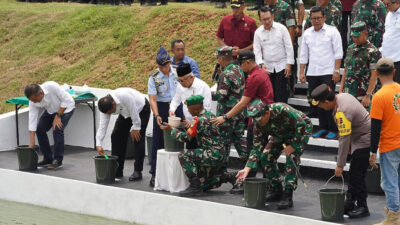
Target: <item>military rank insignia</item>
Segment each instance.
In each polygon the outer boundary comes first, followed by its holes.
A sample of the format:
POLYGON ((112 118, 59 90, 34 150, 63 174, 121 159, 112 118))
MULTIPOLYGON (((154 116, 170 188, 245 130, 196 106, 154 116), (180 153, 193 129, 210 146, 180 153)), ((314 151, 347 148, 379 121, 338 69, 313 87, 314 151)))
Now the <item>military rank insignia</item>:
POLYGON ((346 117, 343 112, 337 112, 335 115, 335 117, 339 133, 339 136, 345 136, 351 134, 351 123, 346 117))
POLYGON ((192 137, 198 136, 197 135, 197 126, 199 119, 200 118, 196 117, 194 119, 194 124, 187 130, 187 134, 192 137))

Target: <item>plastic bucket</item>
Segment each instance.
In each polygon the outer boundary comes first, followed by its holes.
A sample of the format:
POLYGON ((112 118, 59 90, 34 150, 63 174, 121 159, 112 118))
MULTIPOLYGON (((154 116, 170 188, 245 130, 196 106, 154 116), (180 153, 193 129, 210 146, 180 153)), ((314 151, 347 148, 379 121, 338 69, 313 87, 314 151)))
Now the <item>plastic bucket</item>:
POLYGON ((38 155, 37 150, 38 152, 39 148, 40 147, 36 146, 32 148, 28 147, 28 145, 21 145, 16 148, 17 152, 18 161, 19 165, 19 170, 24 171, 28 171, 37 170, 38 160, 38 155))
POLYGON ((151 164, 152 152, 153 139, 152 134, 148 134, 147 136, 146 134, 146 139, 147 151, 147 155, 149 164, 151 164))
POLYGON ((344 208, 344 203, 346 191, 344 189, 344 179, 342 175, 342 187, 341 189, 333 188, 326 188, 327 185, 330 180, 336 176, 332 176, 323 187, 326 187, 319 190, 320 204, 321 210, 322 220, 329 221, 338 221, 343 220, 344 208))
POLYGON ((95 163, 96 177, 96 182, 102 184, 110 184, 114 182, 115 180, 116 172, 118 167, 117 156, 108 156, 108 160, 102 156, 96 156, 94 157, 93 158, 95 163))
POLYGON ((267 180, 266 179, 258 178, 246 178, 244 181, 244 191, 245 205, 246 207, 255 208, 260 208, 265 207, 266 199, 267 184, 267 180))
POLYGON ((180 124, 181 118, 177 117, 168 117, 168 124, 175 128, 179 126, 180 124))
POLYGON ((367 171, 366 180, 367 189, 368 193, 378 194, 382 194, 384 193, 380 185, 381 183, 381 175, 380 168, 374 169, 376 168, 372 168, 367 171))
POLYGON ((165 150, 168 152, 179 152, 183 151, 184 147, 184 143, 182 142, 177 141, 175 138, 171 136, 171 131, 167 130, 163 130, 164 146, 165 150))

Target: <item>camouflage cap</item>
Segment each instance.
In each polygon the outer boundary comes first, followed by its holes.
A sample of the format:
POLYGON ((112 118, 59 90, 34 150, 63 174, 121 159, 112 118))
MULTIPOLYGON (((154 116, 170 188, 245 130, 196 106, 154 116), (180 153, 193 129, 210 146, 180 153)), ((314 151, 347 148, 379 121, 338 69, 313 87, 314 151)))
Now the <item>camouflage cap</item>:
POLYGON ((200 104, 204 102, 203 101, 204 97, 200 95, 193 95, 186 99, 185 103, 188 107, 189 106, 200 104))
POLYGON ((245 4, 243 0, 231 0, 231 8, 240 8, 241 6, 241 5, 245 4))
POLYGON ((351 26, 351 36, 358 37, 360 36, 362 32, 367 30, 366 25, 366 23, 364 22, 358 21, 360 22, 357 22, 352 25, 351 26))
POLYGON ((249 104, 247 108, 249 118, 250 117, 251 117, 258 123, 261 118, 262 115, 269 109, 267 104, 263 102, 259 99, 255 99, 257 100, 254 100, 249 104))
POLYGON ((231 55, 232 57, 233 49, 233 48, 229 46, 221 46, 223 47, 218 47, 217 49, 217 53, 216 51, 215 55, 220 56, 227 56, 231 55))
POLYGON ((322 101, 326 100, 329 92, 329 86, 326 84, 322 84, 320 85, 312 91, 311 96, 312 100, 311 103, 313 106, 317 106, 318 105, 320 101, 322 101))

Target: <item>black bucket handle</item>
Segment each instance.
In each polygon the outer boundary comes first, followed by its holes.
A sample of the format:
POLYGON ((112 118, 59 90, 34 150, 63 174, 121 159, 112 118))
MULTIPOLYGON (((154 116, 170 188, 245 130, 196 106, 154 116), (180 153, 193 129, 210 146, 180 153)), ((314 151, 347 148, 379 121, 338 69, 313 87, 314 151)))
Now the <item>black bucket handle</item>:
MULTIPOLYGON (((326 187, 331 180, 332 179, 337 176, 333 175, 332 177, 328 179, 328 180, 325 184, 324 186, 326 187)), ((344 190, 344 180, 343 175, 341 175, 342 181, 342 193, 344 190)))

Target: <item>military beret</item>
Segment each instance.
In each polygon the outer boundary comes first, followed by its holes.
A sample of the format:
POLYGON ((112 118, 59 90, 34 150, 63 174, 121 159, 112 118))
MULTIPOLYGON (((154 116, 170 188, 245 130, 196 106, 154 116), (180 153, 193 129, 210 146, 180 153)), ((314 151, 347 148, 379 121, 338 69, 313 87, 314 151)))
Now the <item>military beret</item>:
POLYGON ((249 118, 250 117, 252 117, 257 123, 260 120, 262 115, 264 115, 265 112, 269 110, 269 108, 267 104, 263 102, 259 99, 255 99, 257 100, 254 100, 249 104, 247 108, 249 118))
POLYGON ((204 102, 203 101, 204 97, 200 95, 193 95, 186 99, 185 103, 188 107, 189 106, 200 104, 204 102))
POLYGON ((240 52, 238 56, 238 60, 240 64, 243 61, 251 59, 251 60, 255 60, 255 56, 253 52, 249 50, 245 50, 241 52, 240 52))
POLYGON ((157 53, 156 60, 157 64, 161 66, 163 66, 167 65, 170 61, 170 57, 166 49, 162 46, 161 46, 158 51, 157 53))
POLYGON ((186 63, 187 64, 183 64, 177 67, 177 73, 178 77, 180 77, 190 74, 192 72, 190 64, 186 63))
POLYGON ((330 89, 328 85, 326 84, 322 84, 320 85, 312 91, 311 96, 312 100, 311 102, 313 106, 317 106, 318 105, 320 101, 324 101, 326 100, 328 95, 330 91, 330 89))
POLYGON ((233 48, 229 46, 221 46, 223 47, 218 47, 217 50, 216 55, 221 56, 230 56, 228 55, 232 56, 233 50, 233 48))
POLYGON ((231 3, 231 8, 240 8, 241 6, 241 5, 245 4, 243 0, 231 0, 231 1, 230 5, 231 3))
POLYGON ((362 32, 367 30, 366 25, 366 24, 367 23, 359 21, 361 22, 357 22, 352 25, 351 26, 351 36, 358 37, 360 36, 362 32))

